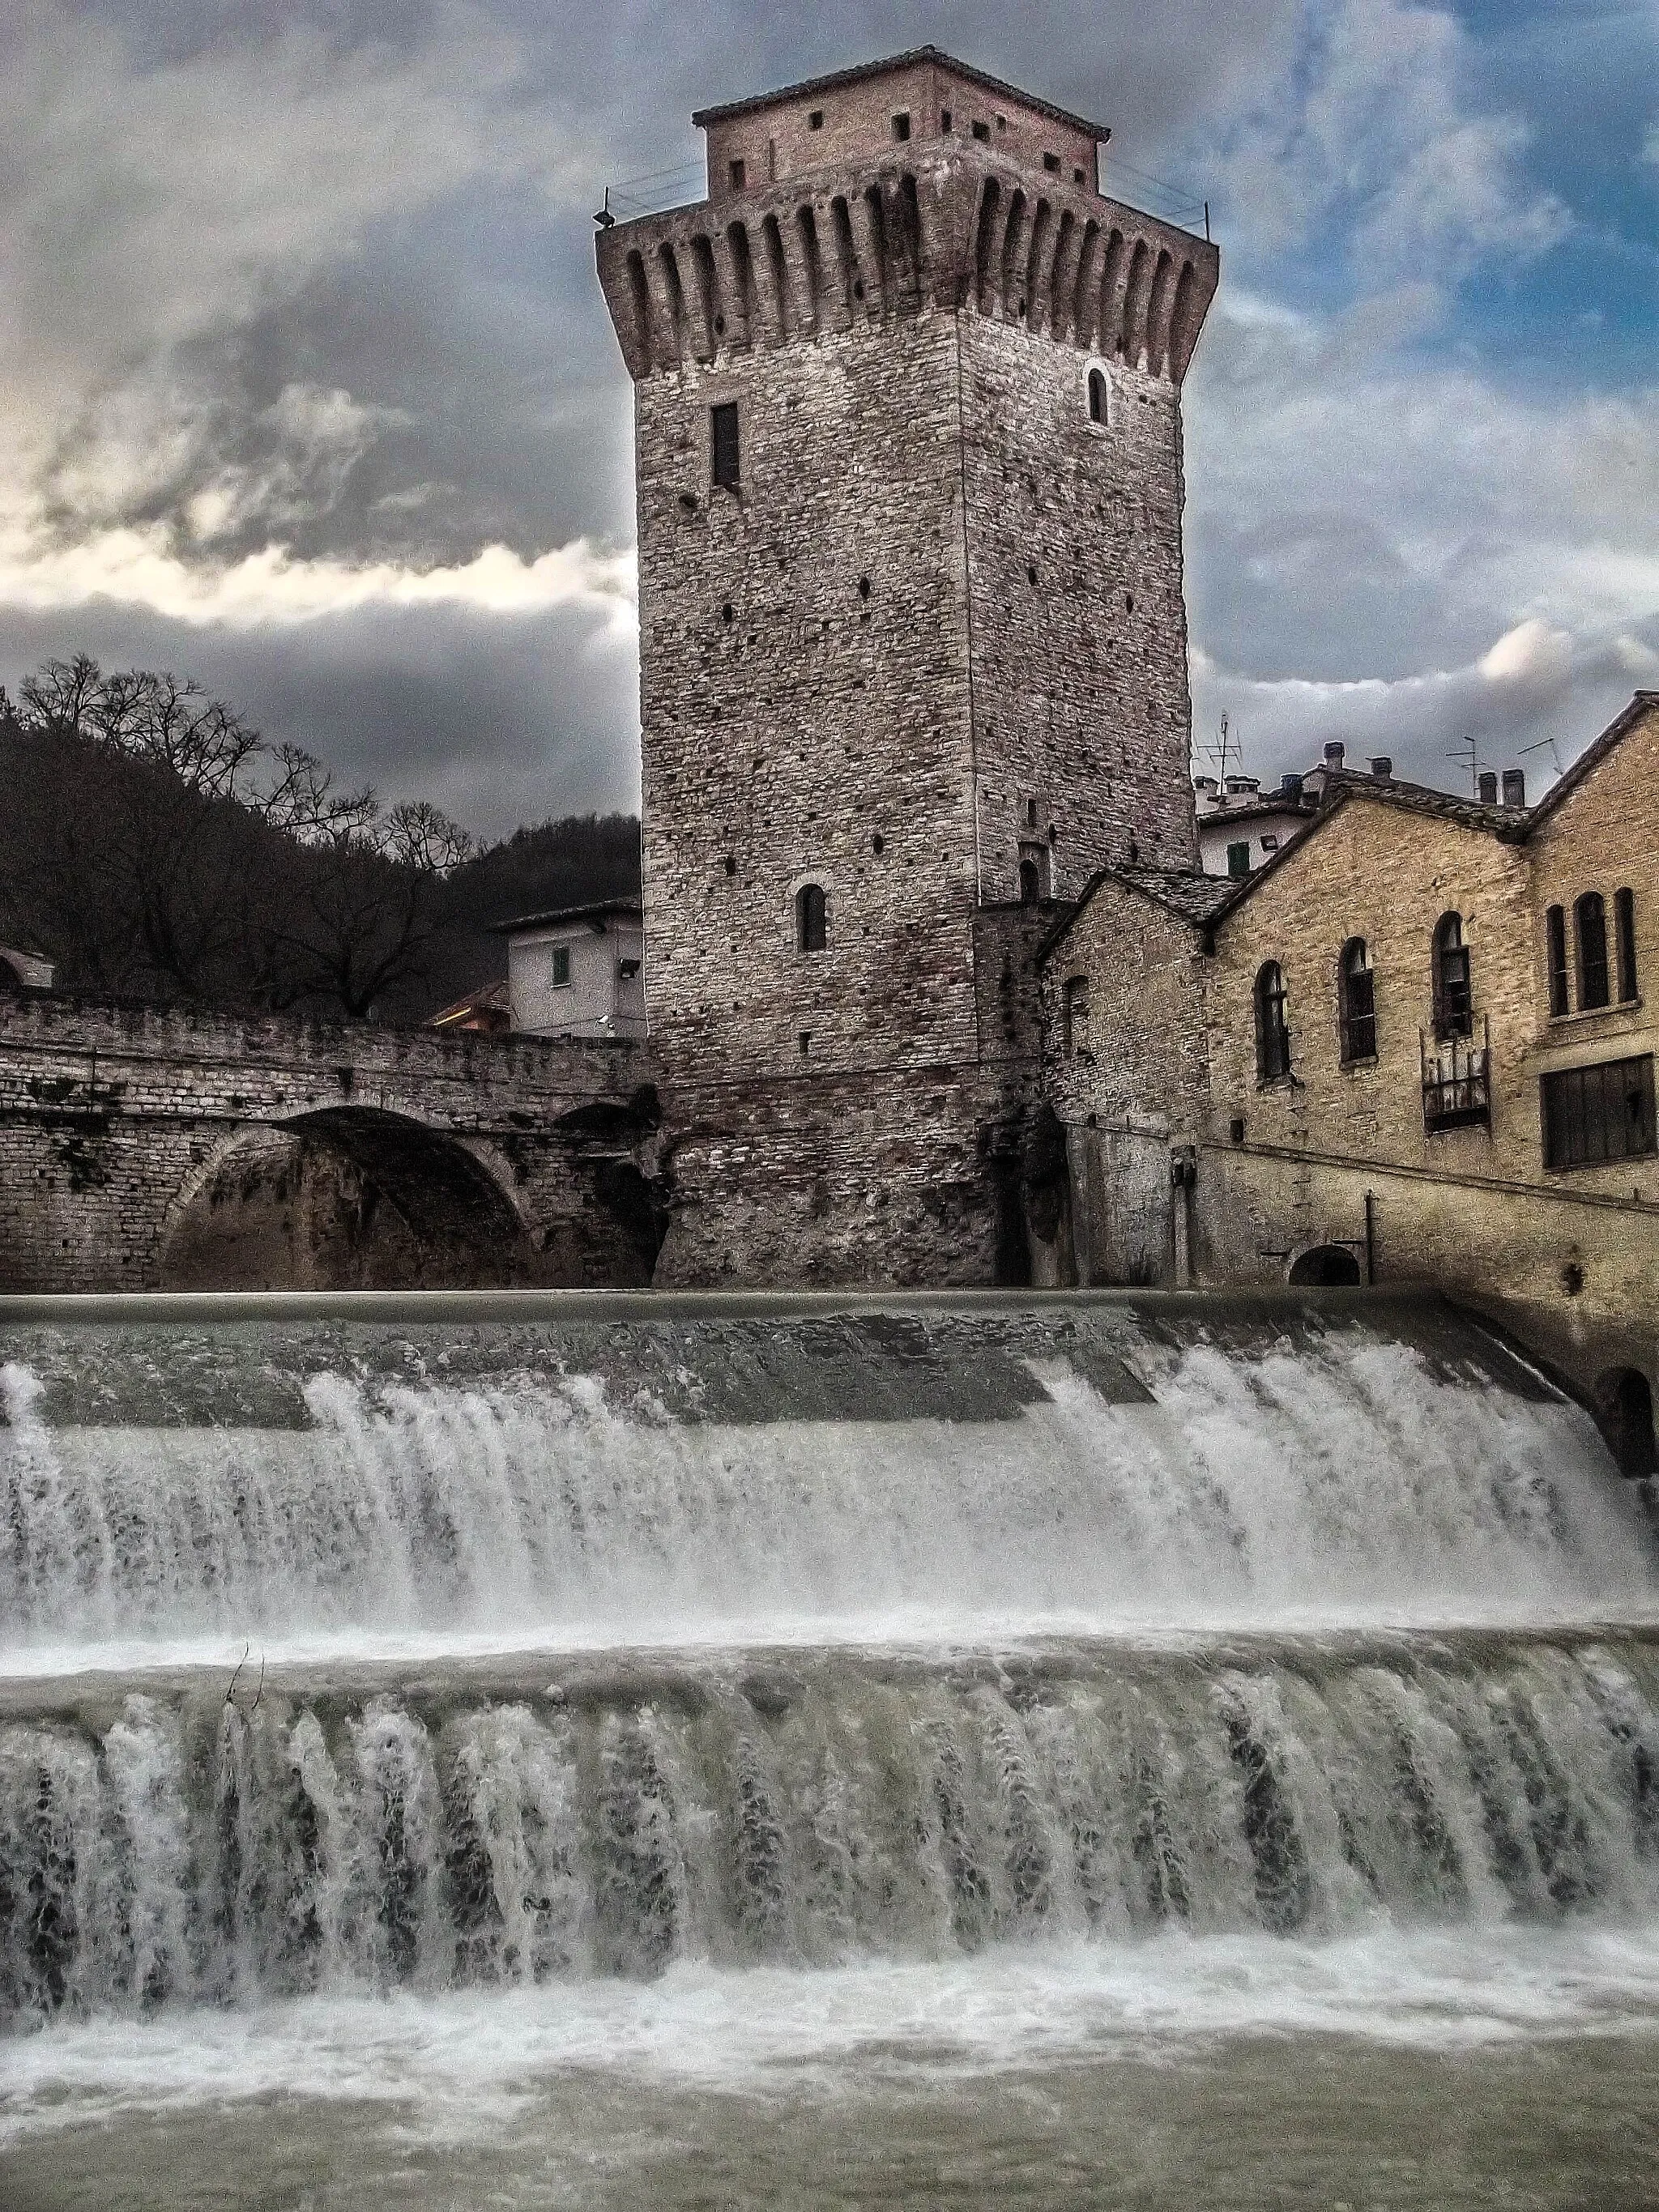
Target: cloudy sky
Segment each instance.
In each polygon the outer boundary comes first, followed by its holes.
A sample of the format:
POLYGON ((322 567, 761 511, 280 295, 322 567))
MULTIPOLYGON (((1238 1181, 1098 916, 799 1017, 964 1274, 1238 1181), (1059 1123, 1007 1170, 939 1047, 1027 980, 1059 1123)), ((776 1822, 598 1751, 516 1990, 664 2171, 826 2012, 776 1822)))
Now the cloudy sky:
MULTIPOLYGON (((637 799, 629 389, 592 273, 592 213, 605 185, 696 156, 690 108, 927 40, 1111 124, 1121 161, 1212 204, 1224 283, 1188 386, 1188 556, 1198 742, 1227 714, 1255 771, 1304 765, 1327 736, 1449 783, 1459 738, 1547 780, 1659 666, 1659 0, 1139 0, 1139 5, 759 5, 510 0, 9 0, 0 26, 0 681, 70 651, 195 674, 259 722, 398 795, 429 795, 487 835, 564 811, 637 799)), ((1157 195, 1120 170, 1120 197, 1157 195)))

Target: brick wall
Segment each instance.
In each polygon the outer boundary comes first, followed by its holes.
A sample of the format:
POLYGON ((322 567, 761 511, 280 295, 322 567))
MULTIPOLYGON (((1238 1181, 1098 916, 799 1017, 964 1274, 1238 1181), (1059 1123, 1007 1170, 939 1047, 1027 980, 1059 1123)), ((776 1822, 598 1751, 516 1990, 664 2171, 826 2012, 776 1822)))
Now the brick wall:
POLYGON ((370 1164, 383 1183, 396 1182, 398 1152, 421 1153, 419 1183, 441 1183, 446 1163, 456 1171, 456 1204, 476 1205, 496 1194, 505 1225, 524 1240, 515 1267, 526 1279, 648 1281, 651 1259, 623 1218, 640 1196, 620 1167, 646 1175, 655 1166, 651 1104, 635 1095, 654 1079, 654 1061, 640 1046, 390 1029, 277 1018, 244 1019, 150 1007, 95 1006, 48 997, 0 997, 0 1285, 19 1291, 155 1288, 167 1273, 168 1246, 194 1201, 238 1188, 232 1164, 299 1129, 316 1148, 370 1164), (453 1157, 475 1163, 481 1184, 453 1157))
POLYGON ((1494 817, 1484 828, 1390 804, 1362 785, 1313 830, 1206 936, 1111 878, 1102 883, 1044 963, 1048 1090, 1069 1131, 1072 1218, 1051 1261, 1060 1279, 1136 1279, 1135 1267, 1174 1279, 1183 1208, 1189 1206, 1196 1279, 1214 1283, 1280 1283, 1302 1253, 1342 1245, 1384 1280, 1423 1279, 1495 1313, 1556 1367, 1592 1392, 1609 1368, 1634 1364, 1659 1386, 1659 1159, 1651 1156, 1557 1172, 1544 1166, 1539 1079, 1555 1069, 1656 1052, 1659 1034, 1650 1000, 1553 1018, 1549 1009, 1544 913, 1596 889, 1607 902, 1611 957, 1614 891, 1634 891, 1640 992, 1659 974, 1659 704, 1635 714, 1620 741, 1534 827, 1494 817), (1428 1131, 1423 1113, 1421 1055, 1433 1046, 1432 937, 1446 912, 1460 914, 1471 959, 1477 1044, 1490 1037, 1491 1124, 1428 1131), (1354 936, 1366 939, 1376 981, 1376 1054, 1344 1065, 1336 987, 1341 948, 1354 936), (1288 993, 1292 1078, 1257 1078, 1253 989, 1258 968, 1279 962, 1288 993), (1073 976, 1087 981, 1095 1054, 1088 1065, 1063 1053, 1063 989, 1073 976), (1199 1154, 1190 1200, 1168 1186, 1170 1150, 1188 1145, 1199 1154))
POLYGON ((980 916, 1016 897, 1022 846, 1041 857, 1046 894, 1072 894, 1109 854, 1183 860, 1194 851, 1181 538, 1180 383, 1217 276, 1212 248, 1058 179, 1043 185, 956 141, 876 154, 865 116, 840 169, 603 233, 599 272, 636 388, 647 995, 674 1122, 719 1125, 676 1155, 680 1209, 663 1259, 664 1279, 823 1279, 986 1280, 1009 1259, 1002 1170, 1036 1099, 1036 980, 1024 951, 980 916), (711 483, 711 409, 738 407, 742 485, 711 483), (826 893, 829 941, 821 952, 798 945, 796 897, 808 883, 826 893), (922 1143, 909 1123, 916 1081, 938 1088, 951 1121, 922 1143), (867 1175, 938 1189, 872 1221, 867 1175), (1110 420, 1091 426, 1085 374, 1097 360, 1113 381, 1110 420), (769 1216, 769 1192, 799 1188, 812 1201, 769 1216), (775 1156, 742 1134, 769 1127, 775 1156), (866 1169, 846 1146, 857 1122, 866 1169), (942 1259, 935 1223, 954 1222, 942 1259))

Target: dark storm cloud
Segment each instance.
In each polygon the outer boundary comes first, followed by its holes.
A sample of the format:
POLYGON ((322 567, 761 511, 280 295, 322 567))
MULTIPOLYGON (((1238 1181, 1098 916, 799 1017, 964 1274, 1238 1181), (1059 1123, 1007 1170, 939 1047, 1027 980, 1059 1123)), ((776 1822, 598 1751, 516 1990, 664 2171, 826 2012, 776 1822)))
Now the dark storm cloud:
MULTIPOLYGON (((191 668, 265 724, 399 793, 428 791, 478 829, 628 796, 636 783, 634 677, 605 550, 632 543, 629 392, 592 272, 592 211, 606 184, 696 158, 691 107, 928 40, 1111 124, 1124 197, 1157 196, 1136 170, 1212 198, 1227 255, 1224 289, 1189 388, 1189 576, 1201 725, 1229 708, 1265 769, 1297 764, 1322 716, 1398 722, 1397 751, 1439 746, 1443 714, 1542 716, 1583 739, 1620 683, 1653 677, 1655 394, 1560 372, 1533 387, 1513 355, 1488 358, 1471 274, 1530 285, 1534 326, 1549 328, 1576 179, 1555 145, 1545 174, 1531 151, 1550 106, 1550 42, 1405 0, 1168 0, 1153 8, 831 5, 808 11, 626 1, 601 11, 517 1, 34 3, 0 27, 0 210, 10 243, 0 303, 0 678, 54 651, 191 668), (1526 683, 1480 672, 1499 641, 1515 635, 1526 683), (495 544, 518 565, 485 578, 469 565, 495 544), (456 580, 416 607, 408 587, 435 570, 456 580)), ((1638 174, 1632 204, 1650 210, 1658 174, 1627 92, 1643 52, 1641 23, 1613 9, 1586 50, 1629 147, 1595 149, 1596 174, 1638 174)))

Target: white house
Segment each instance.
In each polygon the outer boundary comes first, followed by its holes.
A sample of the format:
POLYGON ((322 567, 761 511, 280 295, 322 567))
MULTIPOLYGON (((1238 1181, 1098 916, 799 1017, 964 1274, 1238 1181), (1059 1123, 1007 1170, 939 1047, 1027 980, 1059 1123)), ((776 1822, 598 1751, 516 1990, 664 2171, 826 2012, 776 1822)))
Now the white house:
POLYGON ((637 901, 622 900, 529 915, 495 926, 507 940, 509 999, 513 1029, 543 1035, 638 1039, 647 1035, 642 911, 637 901))

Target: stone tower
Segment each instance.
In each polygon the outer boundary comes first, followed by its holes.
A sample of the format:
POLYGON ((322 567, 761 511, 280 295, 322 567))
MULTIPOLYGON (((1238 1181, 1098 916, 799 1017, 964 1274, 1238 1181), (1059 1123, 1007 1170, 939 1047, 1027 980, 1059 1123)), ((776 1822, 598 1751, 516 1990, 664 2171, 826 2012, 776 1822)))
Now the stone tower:
POLYGON ((1218 276, 1211 244, 1100 195, 1098 127, 927 48, 696 115, 708 137, 708 198, 600 230, 599 272, 635 388, 640 561, 645 888, 649 1015, 665 1060, 679 1210, 663 1257, 665 1279, 991 1281, 1023 1272, 1018 1152, 1036 1077, 1032 944, 1107 859, 1194 864, 1182 540, 1181 384, 1218 276))

